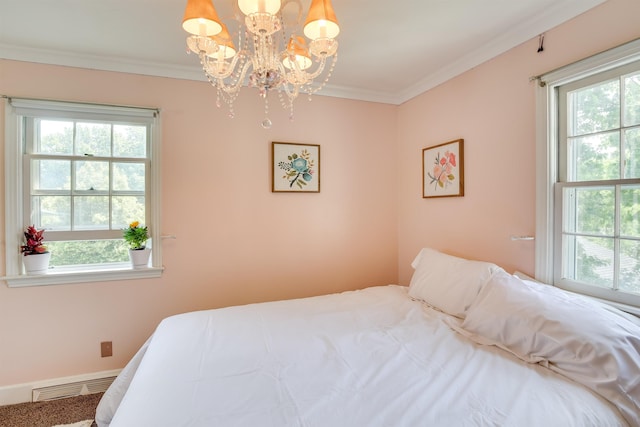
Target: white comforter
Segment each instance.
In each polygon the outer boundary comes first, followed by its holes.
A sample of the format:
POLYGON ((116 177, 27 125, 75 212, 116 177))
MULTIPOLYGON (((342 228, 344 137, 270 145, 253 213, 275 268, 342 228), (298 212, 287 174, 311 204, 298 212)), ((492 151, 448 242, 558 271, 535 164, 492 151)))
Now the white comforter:
POLYGON ((408 297, 406 287, 385 286, 313 298, 257 304, 183 314, 165 319, 154 333, 145 352, 141 352, 99 405, 96 419, 100 427, 110 427, 315 426, 538 426, 627 426, 615 407, 585 387, 536 364, 527 364, 497 347, 476 345, 444 323, 459 321, 408 297), (131 382, 114 414, 119 398, 119 390, 125 387, 130 374, 131 382))

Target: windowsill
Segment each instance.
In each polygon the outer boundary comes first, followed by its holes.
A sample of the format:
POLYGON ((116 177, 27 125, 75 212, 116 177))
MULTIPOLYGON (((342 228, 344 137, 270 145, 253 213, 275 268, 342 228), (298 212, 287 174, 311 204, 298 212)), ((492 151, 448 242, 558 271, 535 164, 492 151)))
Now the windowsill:
POLYGON ((85 269, 81 270, 65 268, 51 269, 42 274, 19 275, 0 277, 0 280, 6 281, 8 287, 22 287, 54 285, 96 282, 156 278, 161 277, 164 267, 149 267, 136 269, 120 264, 114 266, 98 267, 94 270, 89 270, 85 269))
POLYGON ((590 296, 594 299, 605 304, 608 304, 620 310, 628 313, 637 317, 640 317, 640 307, 637 307, 617 302, 590 296))

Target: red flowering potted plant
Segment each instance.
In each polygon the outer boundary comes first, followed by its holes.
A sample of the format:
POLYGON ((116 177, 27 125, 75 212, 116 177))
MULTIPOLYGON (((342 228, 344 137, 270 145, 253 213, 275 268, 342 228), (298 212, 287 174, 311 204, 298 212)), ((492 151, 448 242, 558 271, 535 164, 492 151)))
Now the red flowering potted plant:
POLYGON ((26 228, 24 232, 24 244, 20 246, 20 251, 23 255, 23 263, 27 274, 40 274, 46 272, 48 268, 51 254, 43 243, 44 237, 43 238, 44 229, 38 230, 34 224, 26 228))

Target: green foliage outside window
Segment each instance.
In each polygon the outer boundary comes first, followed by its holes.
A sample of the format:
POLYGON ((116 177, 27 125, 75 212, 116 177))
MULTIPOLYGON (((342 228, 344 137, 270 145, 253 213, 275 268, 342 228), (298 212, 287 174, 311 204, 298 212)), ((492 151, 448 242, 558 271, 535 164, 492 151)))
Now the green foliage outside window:
POLYGON ((113 240, 81 241, 62 241, 48 242, 47 245, 51 253, 51 258, 50 265, 57 267, 90 264, 103 264, 129 262, 128 247, 125 241, 121 239, 115 239, 113 240))
MULTIPOLYGON (((568 130, 568 181, 590 181, 640 178, 640 72, 604 82, 569 93, 568 130)), ((619 252, 619 290, 640 294, 640 185, 626 184, 621 187, 619 205, 619 237, 615 239, 616 211, 615 187, 604 183, 602 187, 574 189, 570 202, 574 209, 573 218, 568 225, 569 231, 586 234, 575 239, 576 261, 574 275, 576 280, 600 286, 609 286, 613 276, 613 253, 617 243, 619 252)))
MULTIPOLYGON (((145 218, 145 208, 147 137, 146 125, 90 122, 67 120, 43 119, 37 121, 38 136, 35 153, 59 157, 33 158, 31 165, 34 175, 32 187, 35 194, 31 196, 31 205, 38 212, 39 226, 51 231, 106 230, 121 230, 127 227, 131 218, 145 218)), ((50 264, 54 267, 89 264, 128 262, 128 243, 122 239, 104 240, 51 241, 47 243, 52 255, 50 264)))

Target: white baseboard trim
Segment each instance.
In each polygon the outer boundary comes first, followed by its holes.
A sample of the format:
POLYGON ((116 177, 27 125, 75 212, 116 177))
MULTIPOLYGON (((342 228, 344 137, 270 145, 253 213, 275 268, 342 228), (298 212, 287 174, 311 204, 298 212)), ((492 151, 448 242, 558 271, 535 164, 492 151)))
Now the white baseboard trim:
POLYGON ((75 383, 117 376, 121 372, 121 368, 116 370, 104 371, 92 373, 52 379, 36 381, 20 384, 5 386, 0 387, 0 406, 27 402, 32 402, 32 392, 34 388, 39 388, 55 386, 64 384, 75 383))

